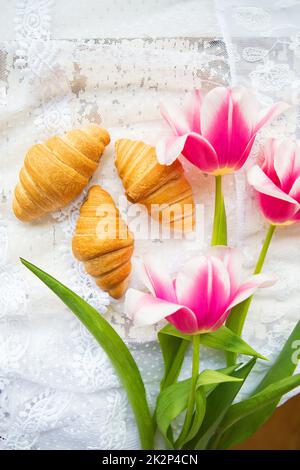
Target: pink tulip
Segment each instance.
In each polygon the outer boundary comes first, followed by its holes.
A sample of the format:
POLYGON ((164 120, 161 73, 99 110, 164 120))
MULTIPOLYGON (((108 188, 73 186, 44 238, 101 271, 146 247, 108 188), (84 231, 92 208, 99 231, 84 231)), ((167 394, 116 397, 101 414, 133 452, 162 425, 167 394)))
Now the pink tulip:
POLYGON ((157 258, 147 257, 142 269, 142 278, 151 293, 145 293, 132 288, 127 291, 125 305, 126 312, 133 320, 136 325, 150 325, 165 319, 182 332, 189 334, 204 333, 218 329, 225 321, 233 307, 253 294, 257 288, 271 285, 274 281, 272 277, 261 274, 254 275, 242 283, 240 279, 240 271, 241 261, 237 251, 223 246, 216 246, 205 256, 196 257, 187 263, 174 280, 168 274, 157 258))
POLYGON ((162 164, 169 165, 181 154, 202 171, 214 175, 222 175, 234 172, 242 167, 246 161, 253 145, 256 135, 260 129, 287 108, 287 104, 281 102, 273 105, 268 111, 260 115, 258 103, 252 91, 243 87, 226 88, 222 87, 216 87, 210 91, 203 97, 200 90, 195 90, 187 96, 182 108, 173 107, 168 109, 162 106, 161 111, 162 115, 172 130, 172 135, 158 142, 156 149, 158 161, 162 164))
POLYGON ((285 225, 294 223, 300 220, 300 146, 295 141, 291 140, 278 141, 274 139, 270 139, 265 146, 263 157, 264 158, 262 166, 255 165, 248 171, 248 182, 255 188, 262 213, 271 224, 276 225, 285 225))

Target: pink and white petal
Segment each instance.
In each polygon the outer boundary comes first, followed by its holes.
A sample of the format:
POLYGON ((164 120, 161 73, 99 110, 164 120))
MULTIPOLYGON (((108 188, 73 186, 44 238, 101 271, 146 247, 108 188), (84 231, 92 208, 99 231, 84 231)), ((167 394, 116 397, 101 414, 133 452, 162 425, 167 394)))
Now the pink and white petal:
POLYGON ((195 133, 191 133, 186 136, 186 139, 182 151, 182 155, 194 165, 202 171, 206 173, 214 173, 219 167, 219 161, 218 156, 215 150, 210 143, 210 142, 200 135, 195 133))
POLYGON ((199 328, 196 315, 190 310, 186 308, 182 308, 170 316, 166 317, 166 320, 175 326, 175 328, 184 333, 189 334, 193 334, 198 332, 199 328))
POLYGON ((131 288, 127 292, 125 298, 125 314, 132 319, 136 326, 144 326, 154 324, 185 307, 156 298, 150 294, 144 293, 135 289, 131 288))
POLYGON ((156 154, 158 162, 162 165, 171 165, 179 156, 182 152, 187 138, 187 134, 181 137, 175 136, 171 136, 159 140, 156 146, 156 154))
POLYGON ((149 289, 156 297, 172 302, 177 302, 173 281, 166 269, 164 265, 159 258, 153 255, 146 255, 144 258, 144 274, 143 278, 146 284, 149 289))
POLYGON ((231 293, 235 292, 240 284, 241 275, 242 257, 242 253, 237 249, 224 246, 214 246, 209 249, 209 254, 210 254, 221 259, 229 275, 230 283, 230 291, 231 293))
POLYGON ((258 165, 255 165, 248 171, 247 176, 249 184, 255 188, 259 192, 278 199, 289 202, 293 204, 298 204, 292 197, 285 193, 272 182, 271 180, 263 171, 258 165))
POLYGON ((267 176, 274 182, 274 184, 280 187, 280 181, 275 169, 274 164, 274 156, 277 151, 279 144, 279 143, 278 139, 277 139, 272 138, 267 140, 264 146, 263 151, 263 157, 262 169, 267 176))
POLYGON ((229 147, 227 161, 226 165, 229 167, 236 167, 242 159, 244 161, 239 165, 239 169, 247 158, 252 147, 248 144, 251 140, 253 145, 254 138, 252 139, 256 116, 257 116, 257 101, 255 95, 249 90, 242 87, 236 87, 231 90, 232 101, 233 103, 231 116, 228 120, 228 135, 232 135, 229 141, 229 147))
POLYGON ((166 106, 162 103, 160 103, 160 111, 162 116, 171 128, 174 135, 180 136, 189 132, 192 130, 189 125, 189 123, 185 114, 184 109, 171 103, 166 106))
POLYGON ((242 86, 236 86, 231 89, 233 104, 235 109, 239 108, 239 115, 241 115, 248 129, 253 130, 256 123, 256 121, 259 110, 258 102, 255 94, 253 90, 249 88, 246 88, 242 86))
POLYGON ((178 303, 185 305, 191 309, 198 316, 199 314, 204 315, 208 312, 212 282, 212 267, 209 258, 202 256, 194 258, 186 263, 184 267, 179 271, 176 280, 176 292, 178 303))
POLYGON ((196 133, 201 134, 200 112, 202 100, 202 95, 200 89, 196 89, 187 94, 184 103, 183 108, 190 130, 196 133))
POLYGON ((254 134, 250 139, 241 155, 240 159, 237 161, 236 162, 234 166, 235 170, 238 170, 243 167, 243 166, 247 160, 252 149, 256 136, 256 134, 254 134))
POLYGON ((274 154, 274 168, 277 174, 281 184, 281 188, 284 192, 289 193, 293 185, 295 177, 294 168, 294 163, 296 159, 296 153, 297 147, 296 142, 290 139, 284 139, 279 145, 274 154))
POLYGON ((232 112, 232 102, 230 89, 223 87, 216 87, 207 93, 203 101, 201 112, 201 126, 202 134, 211 144, 217 153, 219 161, 219 166, 222 167, 226 166, 229 147, 229 142, 231 138, 231 130, 228 125, 229 117, 232 112))
POLYGON ((298 210, 298 206, 289 202, 279 199, 275 199, 272 197, 261 193, 257 193, 258 200, 260 208, 265 218, 271 223, 277 225, 284 224, 292 219, 298 210))
POLYGON ((287 103, 283 102, 277 102, 260 118, 255 127, 254 130, 255 134, 257 132, 264 126, 280 115, 280 114, 284 112, 290 107, 287 103))
POLYGON ((300 174, 294 182, 290 191, 290 196, 294 199, 299 203, 300 203, 300 174))
POLYGON ((298 210, 294 215, 292 218, 292 221, 295 222, 300 222, 300 210, 298 210))
POLYGON ((216 257, 212 256, 210 257, 212 264, 212 283, 210 299, 210 304, 208 310, 208 317, 203 320, 205 321, 214 324, 224 312, 228 304, 231 294, 231 290, 229 274, 222 261, 216 257))
POLYGON ((264 274, 258 274, 252 276, 241 285, 228 305, 226 309, 226 312, 230 310, 235 306, 254 294, 255 291, 259 288, 263 288, 271 286, 275 283, 277 279, 275 276, 264 274))

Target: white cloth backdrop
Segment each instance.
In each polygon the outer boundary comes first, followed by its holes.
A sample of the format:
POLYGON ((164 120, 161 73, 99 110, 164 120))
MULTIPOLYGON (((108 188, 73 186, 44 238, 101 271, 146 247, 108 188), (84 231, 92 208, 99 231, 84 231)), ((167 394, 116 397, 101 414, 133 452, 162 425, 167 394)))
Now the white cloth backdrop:
MULTIPOLYGON (((130 407, 106 356, 72 314, 36 279, 20 265, 18 257, 22 256, 42 267, 82 295, 112 322, 128 343, 141 368, 151 403, 155 396, 162 371, 161 357, 155 339, 156 328, 135 329, 124 316, 122 303, 116 303, 98 289, 71 255, 70 241, 82 196, 65 209, 38 222, 23 224, 15 219, 11 210, 12 193, 26 150, 31 144, 55 133, 90 122, 101 123, 110 130, 112 140, 93 179, 109 190, 117 201, 123 190, 113 166, 113 141, 120 136, 139 138, 153 144, 164 128, 157 109, 160 100, 181 99, 187 90, 201 86, 207 89, 219 84, 242 83, 255 87, 263 106, 277 99, 285 99, 294 104, 294 109, 264 131, 264 135, 291 135, 299 130, 300 122, 298 108, 300 37, 299 23, 300 1, 218 1, 150 0, 126 2, 119 0, 85 1, 16 0, 9 2, 0 0, 3 18, 0 35, 0 208, 0 447, 4 449, 112 449, 139 448, 139 443, 130 407)), ((277 231, 265 268, 278 274, 279 282, 256 297, 246 324, 245 335, 252 345, 273 360, 299 317, 300 306, 299 291, 300 284, 299 267, 300 235, 299 226, 277 231)), ((266 229, 246 185, 243 171, 236 176, 227 178, 225 191, 230 231, 230 243, 241 248, 245 255, 244 271, 251 271, 266 229)), ((203 224, 204 240, 167 241, 147 240, 136 242, 134 263, 147 251, 155 250, 174 271, 190 256, 204 249, 209 243, 213 201, 213 181, 187 165, 187 171, 198 202, 204 205, 203 224)), ((206 349, 202 355, 202 367, 218 367, 224 364, 223 355, 206 349)), ((260 362, 254 370, 253 387, 269 364, 260 362)), ((253 152, 254 159, 262 139, 261 135, 253 152)), ((140 284, 133 271, 132 285, 140 284)), ((182 374, 189 374, 188 360, 182 374)))

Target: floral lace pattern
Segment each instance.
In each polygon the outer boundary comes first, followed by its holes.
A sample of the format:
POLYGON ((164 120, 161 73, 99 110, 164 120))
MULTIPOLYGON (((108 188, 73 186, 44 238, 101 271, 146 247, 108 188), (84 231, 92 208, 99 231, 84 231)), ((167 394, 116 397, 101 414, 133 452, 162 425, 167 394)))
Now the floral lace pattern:
MULTIPOLYGON (((181 24, 177 2, 163 0, 178 23, 178 37, 166 37, 162 34, 146 37, 58 40, 52 37, 53 7, 59 8, 58 3, 47 0, 18 0, 15 18, 15 40, 0 45, 0 135, 4 158, 0 160, 1 206, 0 231, 0 449, 110 449, 139 448, 139 442, 131 410, 107 357, 88 332, 51 293, 19 265, 18 256, 24 256, 55 275, 90 303, 112 323, 128 344, 142 372, 150 402, 154 401, 162 371, 160 352, 155 340, 157 328, 135 329, 124 315, 122 302, 116 302, 98 289, 71 252, 71 239, 84 193, 67 207, 33 224, 22 224, 13 217, 10 209, 13 190, 24 153, 31 144, 68 128, 94 122, 108 127, 113 141, 120 137, 139 138, 154 144, 162 128, 157 106, 160 100, 183 96, 187 90, 200 85, 206 88, 230 82, 231 76, 237 81, 251 81, 264 103, 280 98, 297 101, 298 73, 293 57, 299 56, 299 35, 296 27, 283 37, 279 31, 274 40, 273 14, 270 9, 255 5, 217 2, 226 44, 219 38, 200 38, 195 34, 189 37, 181 24), (235 39, 231 27, 247 31, 247 39, 235 39)), ((299 305, 297 294, 299 287, 296 262, 299 251, 296 228, 291 228, 288 235, 294 242, 286 246, 283 232, 274 242, 274 259, 266 267, 281 274, 278 285, 256 299, 246 326, 246 338, 256 348, 271 358, 275 357, 298 317, 299 305)), ((148 251, 153 250, 168 263, 174 273, 179 265, 209 244, 213 181, 186 165, 187 175, 193 187, 196 201, 204 205, 204 240, 137 240, 133 260, 133 265, 148 251)), ((227 179, 226 194, 229 227, 235 227, 230 234, 230 243, 249 248, 245 254, 244 269, 251 270, 265 229, 251 198, 245 200, 246 181, 243 175, 227 179)), ((110 191, 115 200, 125 193, 114 169, 112 144, 106 151, 90 184, 98 183, 110 191)), ((300 121, 297 115, 284 116, 265 133, 293 133, 300 121)), ((224 365, 223 354, 204 349, 202 367, 218 368, 224 365)), ((259 364, 255 371, 257 382, 268 365, 259 364)), ((188 356, 183 369, 183 377, 188 377, 190 364, 188 356)), ((192 2, 197 10, 203 16, 200 2, 192 2)), ((132 286, 139 286, 133 269, 132 286)), ((120 2, 113 0, 108 7, 117 8, 120 2)), ((144 1, 143 9, 156 1, 144 1)), ((208 14, 214 16, 212 2, 210 7, 208 14)), ((252 155, 259 151, 259 140, 252 155)), ((159 19, 155 18, 155 27, 159 29, 159 19)), ((294 8, 298 2, 292 1, 290 8, 294 8)))

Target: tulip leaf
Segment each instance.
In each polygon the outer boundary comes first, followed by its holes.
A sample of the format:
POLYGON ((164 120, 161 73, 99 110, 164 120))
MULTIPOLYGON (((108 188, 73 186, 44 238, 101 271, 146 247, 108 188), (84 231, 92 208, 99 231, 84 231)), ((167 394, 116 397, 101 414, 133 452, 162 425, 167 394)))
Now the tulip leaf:
POLYGON ((234 352, 259 358, 264 360, 268 360, 266 358, 256 351, 241 338, 233 332, 228 328, 223 326, 214 332, 202 334, 201 337, 201 344, 202 344, 208 347, 221 350, 234 352))
MULTIPOLYGON (((186 380, 175 383, 163 389, 158 397, 156 412, 156 421, 159 429, 170 447, 174 449, 174 443, 170 438, 169 428, 173 420, 178 416, 186 409, 191 386, 191 379, 186 379, 186 380)), ((204 370, 198 377, 197 384, 197 388, 225 382, 235 382, 239 380, 238 378, 230 376, 218 371, 208 370, 204 370)), ((199 419, 200 413, 199 411, 197 419, 199 419)), ((200 402, 200 399, 198 399, 198 406, 200 402)), ((202 422, 199 421, 199 427, 202 422)))
POLYGON ((181 370, 182 365, 185 355, 186 350, 189 345, 190 338, 186 339, 175 335, 166 334, 165 332, 168 325, 158 333, 158 338, 164 361, 165 369, 164 376, 161 383, 161 388, 166 387, 174 383, 177 379, 181 370))
POLYGON ((247 420, 253 414, 257 415, 267 405, 271 404, 282 396, 300 385, 300 374, 288 377, 266 387, 265 389, 249 398, 231 406, 228 411, 218 430, 217 435, 214 440, 214 444, 210 445, 210 449, 225 449, 234 445, 248 437, 252 430, 249 426, 252 423, 247 420), (245 420, 248 429, 240 428, 239 424, 241 420, 245 420))
MULTIPOLYGON (((299 346, 300 336, 300 320, 290 335, 278 357, 251 396, 255 396, 271 386, 276 384, 286 378, 290 377, 294 373, 299 357, 295 348, 299 346)), ((218 447, 228 448, 241 442, 248 438, 262 426, 274 412, 283 393, 271 402, 267 401, 264 406, 260 407, 256 412, 255 408, 252 413, 240 418, 237 422, 232 424, 224 433, 218 447)), ((223 419, 227 421, 227 414, 223 419)), ((223 428, 223 421, 219 427, 223 428)), ((231 408, 229 408, 228 413, 231 413, 231 408)))
MULTIPOLYGON (((211 348, 219 350, 235 352, 235 353, 247 355, 259 358, 264 360, 268 360, 263 356, 257 352, 241 338, 229 329, 228 327, 222 326, 217 330, 211 333, 205 333, 201 334, 201 344, 211 348)), ((184 339, 187 341, 191 341, 192 336, 180 332, 172 325, 168 323, 158 334, 164 335, 168 335, 184 339)))
POLYGON ((231 374, 231 376, 243 380, 238 382, 224 383, 217 386, 208 397, 206 403, 206 413, 202 425, 194 438, 185 445, 185 449, 206 449, 207 446, 211 438, 216 431, 220 423, 223 419, 228 409, 241 388, 256 362, 256 358, 252 358, 251 360, 231 374))
POLYGON ((181 448, 185 443, 192 439, 197 433, 203 421, 205 415, 206 409, 206 396, 204 387, 200 387, 196 390, 195 411, 194 416, 191 428, 185 438, 177 442, 175 446, 181 448))
POLYGON ((111 361, 127 393, 128 398, 133 410, 139 432, 142 447, 145 449, 153 449, 153 437, 154 431, 143 382, 138 368, 132 356, 124 342, 112 327, 99 313, 99 312, 72 291, 48 274, 24 259, 20 261, 43 282, 62 300, 87 328, 107 354, 111 361))

